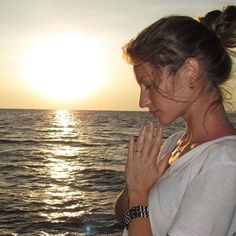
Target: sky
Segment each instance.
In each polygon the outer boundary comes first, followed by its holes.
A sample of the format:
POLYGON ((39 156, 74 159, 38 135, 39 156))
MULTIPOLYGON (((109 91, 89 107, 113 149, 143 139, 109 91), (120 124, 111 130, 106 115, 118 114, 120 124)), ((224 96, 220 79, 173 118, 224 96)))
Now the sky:
POLYGON ((89 0, 0 0, 0 108, 47 109, 103 110, 138 110, 139 88, 135 82, 131 66, 126 63, 122 57, 122 46, 144 28, 163 16, 175 14, 180 15, 188 15, 195 18, 215 9, 219 9, 230 4, 235 4, 236 0, 200 0, 196 1, 178 0, 89 0), (84 43, 83 39, 89 43, 84 43))

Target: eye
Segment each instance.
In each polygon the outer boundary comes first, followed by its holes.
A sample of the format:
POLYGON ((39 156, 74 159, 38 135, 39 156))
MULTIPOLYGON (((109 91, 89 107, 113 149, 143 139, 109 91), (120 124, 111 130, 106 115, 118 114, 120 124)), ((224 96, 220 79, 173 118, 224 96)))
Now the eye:
POLYGON ((145 90, 149 90, 150 89, 152 85, 151 84, 149 85, 143 85, 145 86, 145 90))

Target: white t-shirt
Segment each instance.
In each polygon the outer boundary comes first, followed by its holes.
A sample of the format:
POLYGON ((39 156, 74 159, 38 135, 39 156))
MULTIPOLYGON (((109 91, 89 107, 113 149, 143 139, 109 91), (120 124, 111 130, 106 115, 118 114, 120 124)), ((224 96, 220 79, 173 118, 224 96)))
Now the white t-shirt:
MULTIPOLYGON (((154 186, 149 195, 149 206, 150 220, 152 231, 154 236, 166 236, 167 232, 171 236, 236 236, 236 135, 219 138, 202 144, 185 154, 172 165, 154 186)), ((175 146, 177 141, 183 136, 183 132, 173 135, 164 142, 160 154, 162 156, 167 153, 172 151, 175 146)), ((123 235, 128 235, 125 229, 123 235)))

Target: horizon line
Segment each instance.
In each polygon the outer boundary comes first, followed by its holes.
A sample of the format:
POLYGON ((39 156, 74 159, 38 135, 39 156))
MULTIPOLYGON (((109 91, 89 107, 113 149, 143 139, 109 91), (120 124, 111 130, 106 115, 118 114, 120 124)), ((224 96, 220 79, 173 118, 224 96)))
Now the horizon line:
MULTIPOLYGON (((71 111, 85 111, 89 112, 89 111, 93 112, 97 111, 106 112, 138 112, 150 112, 147 110, 143 110, 139 109, 135 110, 136 109, 132 110, 133 109, 128 110, 124 109, 125 110, 119 109, 79 109, 55 108, 1 108, 0 106, 0 110, 37 110, 54 111, 64 111, 62 110, 71 111)), ((236 113, 236 110, 231 110, 233 111, 228 110, 228 112, 226 109, 226 113, 236 113)))

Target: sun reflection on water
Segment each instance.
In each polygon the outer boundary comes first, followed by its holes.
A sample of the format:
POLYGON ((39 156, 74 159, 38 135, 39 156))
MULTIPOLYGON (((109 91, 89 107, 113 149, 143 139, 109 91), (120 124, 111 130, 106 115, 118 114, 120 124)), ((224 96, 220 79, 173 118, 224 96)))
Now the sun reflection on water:
POLYGON ((77 155, 78 157, 80 151, 77 147, 71 146, 64 142, 65 138, 74 139, 76 122, 75 118, 73 116, 72 112, 68 111, 56 111, 54 119, 54 126, 58 128, 56 128, 56 133, 54 129, 49 137, 60 141, 58 144, 56 143, 52 145, 48 151, 49 155, 47 161, 46 168, 47 176, 52 179, 47 185, 44 192, 42 200, 47 206, 47 211, 41 212, 41 216, 46 217, 49 221, 54 222, 61 222, 65 221, 69 218, 76 218, 81 217, 85 214, 85 210, 81 209, 80 202, 84 197, 84 193, 74 186, 76 186, 75 179, 76 175, 81 175, 81 172, 84 168, 80 166, 77 160, 77 155))
POLYGON ((50 163, 48 164, 49 172, 52 178, 55 179, 70 179, 70 181, 73 177, 71 179, 71 174, 74 170, 78 169, 76 167, 71 165, 71 164, 66 161, 54 158, 50 158, 50 163))
POLYGON ((75 120, 74 119, 71 112, 66 110, 58 110, 57 112, 56 110, 55 119, 55 123, 59 124, 60 126, 67 127, 71 125, 73 126, 75 124, 75 120))

